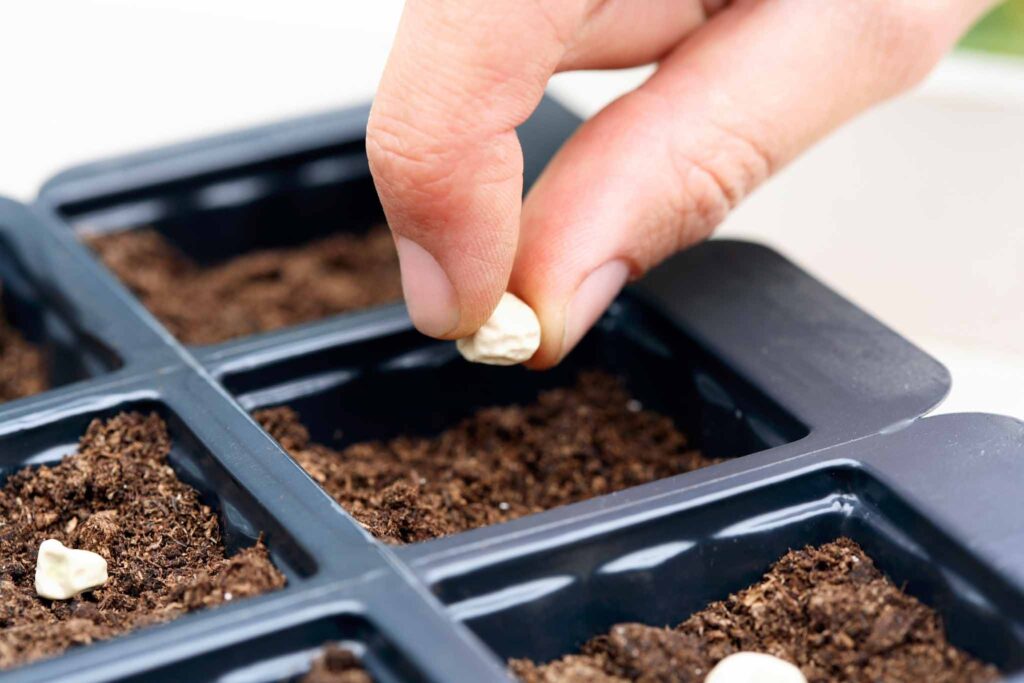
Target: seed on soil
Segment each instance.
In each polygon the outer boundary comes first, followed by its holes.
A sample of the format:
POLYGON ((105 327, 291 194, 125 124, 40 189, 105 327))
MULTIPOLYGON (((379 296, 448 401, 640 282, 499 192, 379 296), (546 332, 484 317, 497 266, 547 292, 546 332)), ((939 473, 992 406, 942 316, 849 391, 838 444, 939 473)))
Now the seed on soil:
POLYGON ((457 348, 464 358, 472 362, 503 366, 518 364, 530 359, 539 348, 541 337, 541 329, 539 320, 533 310, 523 301, 511 293, 505 292, 491 316, 473 335, 457 340, 457 348))
POLYGON ((284 587, 285 578, 273 565, 261 541, 228 557, 217 514, 199 499, 198 491, 179 480, 167 459, 172 445, 164 421, 157 415, 131 412, 91 422, 76 451, 54 466, 27 467, 9 476, 0 493, 0 617, 0 668, 7 668, 59 654, 65 650, 177 618, 189 612, 222 604, 230 594, 235 600, 284 587), (68 547, 101 554, 108 562, 109 579, 102 586, 68 600, 47 601, 36 594, 33 569, 39 547, 50 538, 68 547))
POLYGON ((177 339, 189 344, 208 344, 323 318, 327 316, 400 300, 401 286, 397 256, 390 232, 385 226, 379 226, 364 234, 340 233, 299 246, 252 251, 213 265, 201 265, 180 251, 155 229, 143 228, 88 237, 86 243, 177 339))
POLYGON ((833 542, 787 553, 769 569, 761 581, 719 602, 712 603, 673 628, 631 623, 619 624, 584 644, 580 651, 544 665, 520 658, 509 661, 510 669, 523 683, 616 683, 669 680, 681 683, 705 683, 708 672, 727 657, 743 650, 768 653, 795 664, 810 683, 988 683, 1000 679, 999 671, 948 642, 940 615, 892 583, 854 541, 845 537, 833 542))
POLYGON ((705 679, 703 683, 808 683, 800 669, 786 661, 768 654, 756 652, 737 652, 726 657, 717 663, 705 679))
POLYGON ((35 591, 41 597, 53 600, 66 600, 103 585, 108 579, 107 562, 101 555, 87 550, 67 548, 58 540, 50 538, 42 542, 38 551, 35 576, 35 591))
POLYGON ((282 407, 257 411, 253 416, 325 490, 374 535, 390 543, 416 542, 496 523, 688 471, 719 462, 702 455, 675 426, 671 418, 652 411, 631 412, 627 407, 630 397, 621 381, 605 372, 582 372, 573 386, 545 391, 530 405, 485 408, 434 437, 402 436, 390 440, 355 443, 339 451, 314 442, 293 409, 282 407))
MULTIPOLYGON (((4 310, 0 306, 0 403, 42 392, 50 387, 45 357, 42 350, 25 339, 21 333, 10 324, 4 310)), ((2 283, 0 283, 0 294, 2 294, 2 283)))

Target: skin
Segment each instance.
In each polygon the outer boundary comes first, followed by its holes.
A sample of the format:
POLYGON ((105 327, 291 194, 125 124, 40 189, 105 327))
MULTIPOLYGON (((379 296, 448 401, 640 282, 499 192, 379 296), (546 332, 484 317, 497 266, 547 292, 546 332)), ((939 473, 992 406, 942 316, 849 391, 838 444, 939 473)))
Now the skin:
POLYGON ((918 83, 975 19, 994 3, 990 0, 521 0, 408 0, 368 124, 367 147, 371 170, 399 251, 406 300, 413 322, 424 334, 453 340, 473 333, 490 315, 504 290, 513 292, 535 309, 542 324, 542 346, 527 365, 537 369, 553 366, 577 343, 625 284, 670 255, 705 238, 747 194, 802 151, 854 115, 918 83), (526 199, 522 201, 522 152, 514 130, 537 107, 549 78, 558 71, 631 67, 651 63, 659 65, 650 79, 588 120, 553 159, 526 199))

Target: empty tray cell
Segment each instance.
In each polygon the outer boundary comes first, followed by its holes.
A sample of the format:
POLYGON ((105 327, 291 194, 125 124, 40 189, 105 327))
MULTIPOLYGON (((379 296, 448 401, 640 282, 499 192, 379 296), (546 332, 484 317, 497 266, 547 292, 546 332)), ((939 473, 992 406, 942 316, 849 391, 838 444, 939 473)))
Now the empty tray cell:
POLYGON ((410 331, 287 359, 224 377, 227 387, 326 489, 372 532, 391 542, 419 541, 506 520, 675 474, 798 439, 807 432, 804 427, 638 302, 628 297, 621 299, 582 344, 555 370, 539 374, 520 368, 497 368, 464 362, 451 343, 436 343, 410 331))
POLYGON ((216 681, 222 683, 416 683, 427 680, 403 654, 361 616, 344 614, 303 623, 250 640, 228 646, 127 679, 121 683, 154 683, 158 681, 216 681))
POLYGON ((97 375, 117 367, 119 362, 116 356, 99 342, 85 334, 74 322, 73 316, 62 314, 60 301, 46 299, 37 285, 27 274, 12 248, 0 237, 0 402, 32 395, 54 387, 97 375))
POLYGON ((182 342, 193 344, 208 344, 394 301, 402 298, 397 258, 369 173, 362 140, 354 140, 198 175, 63 206, 58 209, 99 257, 182 342))
POLYGON ((0 667, 6 668, 57 655, 69 648, 96 640, 104 640, 147 625, 164 622, 195 611, 274 590, 313 571, 313 562, 231 477, 172 411, 157 402, 140 402, 95 414, 78 415, 0 436, 0 558, 0 614, 0 667), (42 541, 53 538, 71 548, 96 552, 106 560, 109 579, 100 587, 67 600, 47 600, 35 594, 36 553, 42 541))
MULTIPOLYGON (((436 566, 427 572, 441 600, 504 659, 525 658, 542 664, 576 652, 587 642, 621 624, 636 623, 657 627, 674 627, 710 605, 759 582, 772 565, 791 550, 826 544, 841 538, 853 539, 895 585, 939 613, 949 642, 1006 673, 1024 669, 1024 636, 1019 615, 1006 608, 1022 600, 1015 590, 865 472, 850 465, 814 471, 702 503, 640 511, 631 519, 625 515, 590 527, 580 524, 572 532, 552 532, 548 539, 524 539, 530 550, 506 549, 499 560, 436 566)), ((918 610, 915 623, 891 623, 901 615, 881 609, 875 616, 851 614, 841 624, 875 618, 876 639, 892 638, 882 650, 907 646, 908 634, 928 620, 918 610)), ((785 612, 778 588, 751 592, 738 610, 773 615, 785 612)), ((841 626, 821 615, 833 593, 821 593, 804 603, 805 615, 816 615, 826 643, 845 636, 841 626)), ((865 580, 872 572, 849 569, 855 580, 865 580)), ((700 643, 709 650, 724 647, 719 643, 700 643)), ((822 568, 812 560, 808 568, 822 568)))

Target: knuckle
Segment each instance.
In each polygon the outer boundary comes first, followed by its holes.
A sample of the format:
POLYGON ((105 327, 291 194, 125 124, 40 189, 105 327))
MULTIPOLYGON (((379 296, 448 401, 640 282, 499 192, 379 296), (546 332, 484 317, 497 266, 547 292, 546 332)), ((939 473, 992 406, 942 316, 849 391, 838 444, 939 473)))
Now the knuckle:
POLYGON ((674 182, 672 188, 662 195, 663 201, 645 213, 633 234, 633 242, 628 249, 630 259, 643 271, 650 269, 669 256, 708 236, 713 230, 728 214, 732 206, 731 191, 716 175, 703 167, 689 162, 683 162, 677 171, 673 173, 674 182))
POLYGON ((382 201, 391 211, 401 211, 407 222, 423 226, 429 225, 431 216, 436 213, 437 207, 447 201, 455 185, 453 176, 457 167, 437 139, 403 120, 374 112, 368 123, 366 137, 366 150, 369 166, 382 201))
POLYGON ((368 123, 366 137, 366 150, 369 163, 374 175, 386 183, 412 184, 418 186, 424 183, 431 184, 443 176, 443 155, 437 143, 432 141, 432 137, 406 121, 381 114, 373 113, 368 123))
POLYGON ((914 0, 861 0, 855 5, 860 36, 873 58, 867 61, 873 73, 887 76, 894 91, 906 89, 921 80, 949 48, 952 31, 946 27, 949 10, 945 2, 918 2, 914 0))
POLYGON ((521 183, 523 166, 522 151, 514 129, 504 133, 480 136, 410 122, 374 112, 368 123, 366 137, 366 150, 370 168, 378 185, 388 190, 401 191, 441 200, 449 193, 476 188, 506 185, 513 182, 521 183))
MULTIPOLYGON (((753 120, 737 119, 728 123, 707 120, 695 121, 679 129, 679 136, 664 147, 666 178, 653 209, 648 209, 634 236, 630 256, 644 271, 669 255, 706 238, 753 189, 769 177, 778 163, 771 151, 771 145, 765 146, 759 142, 763 134, 753 120)), ((639 91, 645 105, 654 108, 661 106, 658 94, 639 91)))
POLYGON ((728 128, 708 123, 705 127, 707 132, 700 137, 703 142, 698 151, 683 149, 675 152, 672 165, 675 170, 678 189, 676 203, 677 213, 683 221, 681 229, 677 231, 681 246, 691 243, 697 238, 706 236, 758 185, 771 175, 775 163, 770 154, 750 136, 741 134, 728 128))

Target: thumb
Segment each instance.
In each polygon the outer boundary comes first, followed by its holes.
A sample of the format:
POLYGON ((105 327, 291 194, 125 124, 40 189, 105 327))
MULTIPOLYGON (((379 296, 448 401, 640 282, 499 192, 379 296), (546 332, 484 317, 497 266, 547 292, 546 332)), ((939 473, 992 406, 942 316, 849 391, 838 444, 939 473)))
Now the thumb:
POLYGON ((536 310, 542 325, 542 346, 527 365, 541 369, 558 363, 596 321, 630 276, 638 276, 672 253, 706 237, 750 190, 820 137, 856 113, 919 80, 990 0, 942 0, 936 3, 892 2, 819 3, 795 0, 743 2, 730 5, 666 57, 650 80, 585 123, 554 159, 528 195, 523 210, 520 245, 509 288, 536 310))

